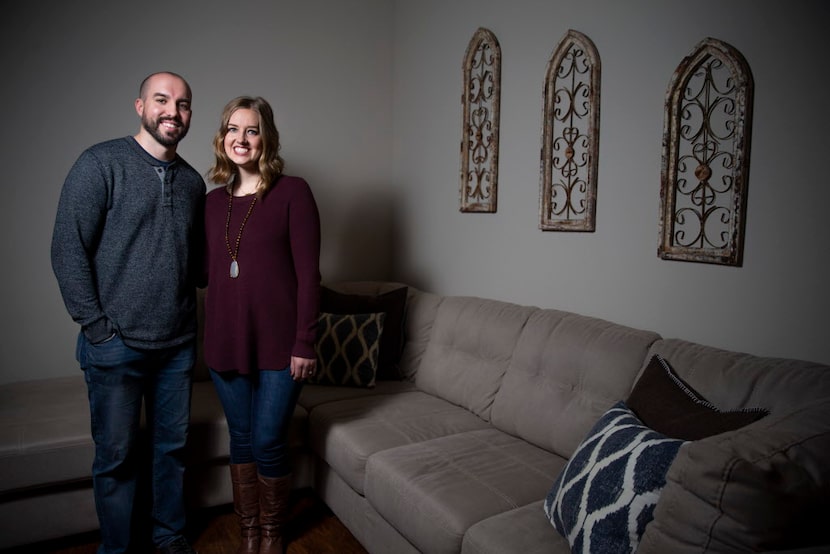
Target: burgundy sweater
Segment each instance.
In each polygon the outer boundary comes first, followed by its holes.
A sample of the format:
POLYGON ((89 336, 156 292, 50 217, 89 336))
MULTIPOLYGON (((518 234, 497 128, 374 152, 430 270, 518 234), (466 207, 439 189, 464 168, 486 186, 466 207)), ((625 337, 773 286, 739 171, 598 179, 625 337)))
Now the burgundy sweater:
MULTIPOLYGON (((314 359, 321 276, 319 269, 320 235, 319 213, 309 185, 303 178, 282 176, 267 194, 256 202, 242 233, 238 255, 239 277, 230 278, 231 259, 225 239, 229 196, 224 187, 213 190, 207 195, 205 216, 207 289, 205 309, 205 359, 208 366, 217 371, 235 370, 244 375, 261 369, 278 370, 289 366, 291 355, 314 359)), ((233 197, 233 209, 228 233, 231 247, 235 248, 237 234, 254 196, 233 197)))

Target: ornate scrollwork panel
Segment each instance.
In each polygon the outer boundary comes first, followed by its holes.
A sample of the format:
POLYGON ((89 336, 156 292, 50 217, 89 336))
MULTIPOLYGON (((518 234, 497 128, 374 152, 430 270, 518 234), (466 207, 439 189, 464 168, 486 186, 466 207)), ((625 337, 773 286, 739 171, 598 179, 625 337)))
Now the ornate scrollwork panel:
POLYGON ((673 75, 666 94, 664 123, 661 186, 660 243, 657 254, 664 259, 710 263, 737 266, 742 265, 754 86, 750 68, 741 53, 731 46, 717 39, 706 38, 680 64, 673 75))
POLYGON ((598 53, 592 41, 586 35, 570 29, 556 47, 548 63, 545 77, 540 190, 540 229, 546 231, 595 231, 595 226, 599 132, 601 63, 598 53))
POLYGON ((461 149, 460 201, 462 212, 496 212, 497 207, 501 62, 500 46, 494 34, 487 29, 479 28, 468 45, 463 64, 463 80, 464 92, 462 96, 463 118, 461 149))

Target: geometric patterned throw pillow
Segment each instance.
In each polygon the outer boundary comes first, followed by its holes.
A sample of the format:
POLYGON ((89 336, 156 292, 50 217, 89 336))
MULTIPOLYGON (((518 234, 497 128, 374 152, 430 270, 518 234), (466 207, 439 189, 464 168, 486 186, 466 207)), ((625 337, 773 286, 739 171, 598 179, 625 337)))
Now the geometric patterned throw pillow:
POLYGON ((653 518, 654 507, 666 482, 665 476, 680 447, 685 441, 666 437, 645 426, 621 400, 603 415, 580 445, 556 480, 544 503, 544 510, 548 518, 560 534, 568 540, 573 553, 591 553, 602 554, 635 552, 646 526, 653 518))
POLYGON ((321 285, 320 304, 320 311, 335 314, 350 314, 385 313, 384 328, 379 347, 377 376, 378 380, 401 380, 399 364, 404 342, 404 327, 408 290, 408 286, 402 286, 396 289, 377 294, 360 294, 339 292, 321 285))
POLYGON ((377 373, 379 348, 385 317, 385 313, 355 314, 333 314, 324 312, 320 314, 318 322, 318 333, 315 347, 318 363, 316 374, 307 381, 312 384, 364 387, 374 387, 377 373))

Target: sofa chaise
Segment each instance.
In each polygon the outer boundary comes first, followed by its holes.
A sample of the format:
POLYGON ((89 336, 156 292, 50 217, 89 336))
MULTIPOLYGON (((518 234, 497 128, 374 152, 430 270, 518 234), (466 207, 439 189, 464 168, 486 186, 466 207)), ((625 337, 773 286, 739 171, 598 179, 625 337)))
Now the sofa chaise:
MULTIPOLYGON (((294 416, 295 487, 312 487, 370 553, 564 553, 579 549, 603 553, 628 548, 643 553, 716 553, 760 551, 830 552, 830 535, 822 529, 830 514, 830 366, 800 360, 767 358, 718 349, 573 313, 474 297, 443 296, 406 287, 403 320, 386 315, 380 336, 358 335, 365 356, 360 375, 324 373, 319 382, 305 386, 294 416), (394 354, 394 371, 376 364, 391 355, 384 340, 399 333, 403 348, 394 354), (695 426, 693 439, 679 436, 695 426)), ((81 375, 0 385, 0 549, 96 529, 90 474, 92 452, 84 382, 81 375)), ((189 500, 195 508, 231 502, 227 459, 227 428, 203 363, 194 382, 187 482, 189 500)), ((374 281, 331 284, 330 293, 356 303, 349 316, 382 309, 378 302, 407 286, 400 283, 374 281)))

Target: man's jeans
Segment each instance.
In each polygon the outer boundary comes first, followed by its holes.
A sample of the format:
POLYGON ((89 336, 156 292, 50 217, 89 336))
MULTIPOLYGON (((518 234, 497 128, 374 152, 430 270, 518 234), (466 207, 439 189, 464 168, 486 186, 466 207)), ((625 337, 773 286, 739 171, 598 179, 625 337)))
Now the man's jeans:
POLYGON ((77 357, 86 379, 91 414, 92 434, 95 444, 95 455, 92 472, 96 507, 101 530, 101 545, 98 554, 127 552, 130 545, 137 481, 142 470, 141 462, 147 458, 141 447, 141 413, 144 400, 147 432, 152 450, 151 482, 152 506, 151 516, 153 544, 163 547, 182 534, 185 524, 185 513, 183 497, 184 452, 189 421, 192 371, 195 361, 195 340, 176 347, 158 350, 139 350, 127 347, 117 335, 103 343, 93 344, 81 333, 78 338, 77 357))
POLYGON ((251 375, 243 376, 234 371, 223 372, 209 371, 224 409, 230 433, 230 460, 233 464, 256 462, 259 473, 266 478, 282 477, 291 472, 291 461, 287 441, 288 429, 296 403, 302 388, 302 382, 293 380, 289 368, 281 370, 261 370, 251 375))

